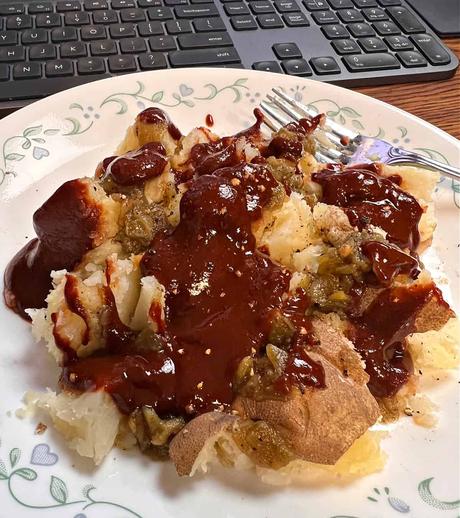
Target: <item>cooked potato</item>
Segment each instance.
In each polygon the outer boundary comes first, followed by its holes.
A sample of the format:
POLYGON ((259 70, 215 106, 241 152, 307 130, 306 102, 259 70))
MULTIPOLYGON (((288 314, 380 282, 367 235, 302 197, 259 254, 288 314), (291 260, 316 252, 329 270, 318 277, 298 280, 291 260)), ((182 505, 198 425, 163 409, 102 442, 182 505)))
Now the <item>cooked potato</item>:
POLYGON ((326 388, 322 389, 307 388, 303 394, 296 390, 288 400, 272 400, 258 401, 238 396, 233 405, 241 417, 258 420, 263 420, 272 426, 283 438, 297 457, 307 461, 333 465, 351 445, 359 437, 377 420, 380 414, 378 405, 364 384, 356 382, 353 378, 344 376, 334 365, 320 355, 310 351, 309 354, 314 361, 318 361, 324 367, 326 388))

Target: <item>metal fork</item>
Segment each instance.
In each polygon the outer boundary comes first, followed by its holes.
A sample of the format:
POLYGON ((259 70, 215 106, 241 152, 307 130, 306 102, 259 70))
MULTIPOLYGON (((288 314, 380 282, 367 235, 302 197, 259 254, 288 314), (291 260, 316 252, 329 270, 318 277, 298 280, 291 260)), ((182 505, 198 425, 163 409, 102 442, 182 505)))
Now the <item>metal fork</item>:
MULTIPOLYGON (((320 132, 316 134, 316 141, 317 145, 316 158, 319 162, 327 163, 334 162, 339 162, 346 165, 351 164, 374 162, 380 162, 388 164, 413 164, 437 170, 442 174, 454 180, 460 181, 460 169, 445 164, 414 152, 408 151, 402 148, 394 146, 383 140, 358 134, 326 117, 320 132), (325 138, 321 138, 322 131, 325 138)), ((265 115, 264 122, 272 131, 277 131, 283 126, 293 121, 297 121, 302 118, 311 119, 317 115, 314 110, 290 97, 281 88, 272 88, 274 95, 267 94, 268 101, 261 101, 260 106, 265 115)))

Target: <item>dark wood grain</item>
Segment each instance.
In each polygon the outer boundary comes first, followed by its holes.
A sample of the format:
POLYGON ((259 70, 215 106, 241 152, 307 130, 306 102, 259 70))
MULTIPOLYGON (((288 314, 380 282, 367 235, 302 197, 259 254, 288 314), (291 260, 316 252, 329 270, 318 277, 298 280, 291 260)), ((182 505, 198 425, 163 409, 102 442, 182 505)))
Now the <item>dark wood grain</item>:
MULTIPOLYGON (((419 117, 446 131, 460 140, 460 67, 453 78, 443 81, 439 81, 419 83, 412 83, 395 85, 357 88, 356 90, 360 92, 393 105, 419 117)), ((445 39, 444 41, 460 58, 460 39, 445 39)))

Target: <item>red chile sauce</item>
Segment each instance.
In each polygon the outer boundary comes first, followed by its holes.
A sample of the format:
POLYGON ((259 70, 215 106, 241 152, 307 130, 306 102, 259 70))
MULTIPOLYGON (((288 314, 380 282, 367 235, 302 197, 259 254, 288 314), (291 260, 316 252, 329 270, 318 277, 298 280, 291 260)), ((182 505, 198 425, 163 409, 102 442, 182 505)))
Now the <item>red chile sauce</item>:
POLYGON ((167 162, 166 152, 163 146, 156 142, 145 143, 141 148, 129 152, 119 157, 114 156, 104 159, 97 173, 99 178, 103 181, 110 177, 117 185, 129 186, 141 184, 150 179, 160 175, 162 173, 167 162))
POLYGON ((29 318, 24 309, 45 307, 45 299, 52 286, 50 275, 51 270, 73 269, 85 252, 92 248, 93 242, 92 237, 97 231, 100 212, 99 206, 93 200, 90 193, 91 186, 86 180, 73 180, 65 183, 36 211, 33 218, 34 228, 38 237, 31 241, 13 257, 6 269, 4 276, 4 294, 6 305, 25 318, 29 318))
POLYGON ((352 326, 349 336, 355 347, 366 363, 366 371, 370 377, 368 387, 373 395, 380 398, 393 396, 407 381, 413 369, 410 353, 406 349, 405 338, 415 331, 415 320, 419 312, 427 302, 434 298, 438 303, 446 305, 441 293, 432 283, 428 285, 417 285, 409 287, 397 287, 384 289, 362 314, 351 318, 352 326))
POLYGON ((343 207, 349 218, 351 224, 361 229, 370 224, 380 227, 387 232, 387 239, 401 247, 415 250, 419 243, 418 224, 423 211, 415 198, 398 187, 395 182, 396 178, 388 179, 379 175, 379 171, 376 165, 365 165, 342 169, 337 166, 313 174, 311 178, 322 186, 323 193, 321 202, 343 207))
MULTIPOLYGON (((156 235, 141 263, 143 275, 155 275, 166 288, 165 321, 161 323, 156 346, 139 348, 136 344, 136 334, 122 323, 118 315, 112 291, 106 288, 105 309, 101 318, 105 348, 89 358, 79 359, 66 343, 61 343, 55 326, 57 344, 66 354, 61 380, 64 387, 81 391, 102 388, 110 393, 122 412, 127 413, 142 405, 151 405, 161 415, 179 414, 190 415, 229 406, 233 399, 232 379, 239 361, 245 356, 263 351, 274 313, 281 310, 295 326, 286 368, 274 388, 285 395, 294 385, 324 387, 324 370, 306 353, 315 343, 309 320, 305 315, 310 303, 305 292, 299 290, 286 301, 282 295, 288 291, 290 275, 257 248, 250 228, 272 196, 276 182, 264 165, 264 158, 248 166, 237 153, 235 143, 241 135, 258 142, 263 115, 256 110, 256 123, 248 130, 209 144, 199 144, 192 149, 190 184, 181 201, 181 219, 177 229, 156 235)), ((25 308, 42 307, 51 285, 49 274, 52 269, 71 269, 93 245, 91 237, 97 230, 100 209, 88 195, 89 184, 81 179, 63 184, 33 216, 38 238, 30 242, 12 259, 5 273, 5 299, 9 307, 23 315, 25 308)), ((432 296, 443 299, 435 286, 385 289, 362 315, 351 315, 352 329, 350 337, 365 360, 370 378, 369 387, 376 397, 392 396, 407 380, 412 368, 410 356, 405 347, 405 337, 413 331, 416 314, 432 296)), ((423 211, 414 199, 397 187, 399 178, 383 179, 373 165, 343 170, 329 170, 314 174, 314 180, 323 186, 323 201, 344 207, 352 223, 361 228, 370 223, 382 227, 394 243, 414 249, 418 242, 417 224, 423 211)), ((113 156, 102 163, 101 174, 111 174, 116 181, 130 185, 130 167, 136 181, 143 181, 163 165, 164 152, 158 145, 144 147, 135 155, 114 161, 113 156), (135 172, 130 161, 138 157, 140 166, 135 172)), ((387 284, 400 272, 415 278, 419 267, 415 259, 386 244, 369 242, 363 245, 363 253, 371 260, 374 273, 380 283, 387 284)), ((152 107, 138 115, 143 123, 166 122, 172 136, 179 138, 180 133, 161 110, 152 107)), ((74 284, 69 274, 65 294, 69 309, 86 320, 85 309, 79 305, 74 284)), ((289 129, 306 134, 311 129, 300 124, 289 129)), ((155 306, 150 311, 158 322, 160 309, 155 306)), ((286 151, 277 143, 280 156, 286 151)))
POLYGON ((151 107, 144 110, 137 116, 137 121, 144 124, 165 124, 171 137, 175 140, 179 140, 182 136, 182 134, 178 128, 172 123, 168 116, 164 111, 160 109, 155 107, 151 107))
MULTIPOLYGON (((160 233, 155 236, 141 263, 143 276, 153 275, 166 287, 165 326, 162 334, 163 351, 133 351, 129 338, 125 345, 115 346, 115 354, 84 359, 68 364, 61 379, 66 386, 80 390, 102 387, 111 394, 121 410, 128 412, 141 405, 150 405, 161 414, 194 414, 229 406, 234 398, 232 383, 237 366, 243 357, 259 351, 265 346, 273 311, 283 306, 283 294, 289 290, 290 274, 256 249, 255 239, 251 231, 251 223, 260 217, 262 207, 268 203, 277 184, 270 172, 262 165, 240 164, 203 175, 193 181, 181 200, 179 225, 171 232, 160 233)), ((324 374, 321 366, 312 361, 304 349, 294 342, 285 382, 290 387, 299 381, 304 385, 324 386, 324 374)), ((302 301, 302 294, 298 294, 289 311, 295 324, 305 323, 297 313, 305 314, 306 300, 302 301)))
POLYGON ((192 178, 194 175, 198 176, 210 174, 221 168, 236 166, 246 160, 243 154, 237 151, 236 143, 238 139, 244 137, 250 142, 259 140, 261 136, 261 125, 264 119, 263 113, 259 109, 255 109, 254 114, 256 121, 252 126, 234 135, 221 138, 213 142, 205 143, 200 143, 193 146, 190 153, 190 157, 188 161, 188 177, 181 176, 181 181, 192 178))
POLYGON ((373 272, 381 285, 389 285, 396 276, 400 274, 405 274, 413 279, 417 278, 421 271, 421 266, 418 260, 414 257, 403 252, 393 245, 375 241, 369 241, 362 244, 361 248, 364 254, 371 262, 373 272))
POLYGON ((317 128, 321 122, 323 115, 319 115, 311 119, 301 119, 297 122, 293 122, 286 125, 284 128, 292 134, 291 138, 287 138, 279 135, 276 135, 270 142, 267 148, 263 152, 263 156, 273 156, 277 158, 284 158, 295 162, 299 160, 304 152, 303 140, 317 128))
POLYGON ((214 119, 212 115, 211 114, 207 114, 205 118, 205 122, 208 127, 213 127, 214 125, 214 119))
POLYGON ((311 322, 306 313, 312 303, 304 289, 297 289, 283 304, 281 308, 282 314, 289 319, 295 327, 294 335, 291 339, 291 344, 286 364, 281 375, 274 383, 274 387, 279 393, 288 394, 293 386, 298 386, 301 390, 307 386, 314 386, 319 387, 323 386, 324 374, 323 367, 318 363, 312 361, 308 354, 306 349, 311 348, 315 343, 315 339, 312 332, 311 322))

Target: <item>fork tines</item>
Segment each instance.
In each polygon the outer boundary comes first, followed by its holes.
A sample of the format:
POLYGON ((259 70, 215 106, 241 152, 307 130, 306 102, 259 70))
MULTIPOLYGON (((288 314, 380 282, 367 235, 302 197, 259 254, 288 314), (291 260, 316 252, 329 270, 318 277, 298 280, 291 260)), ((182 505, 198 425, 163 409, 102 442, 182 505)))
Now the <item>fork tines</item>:
MULTIPOLYGON (((336 123, 329 118, 325 117, 324 123, 314 134, 317 144, 316 158, 322 162, 338 161, 344 163, 348 162, 348 158, 352 153, 355 147, 355 139, 360 136, 356 133, 336 123)), ((277 131, 283 126, 293 121, 297 121, 303 118, 307 119, 311 119, 318 114, 314 109, 299 102, 289 96, 281 88, 273 88, 272 91, 275 95, 267 94, 267 101, 261 101, 260 106, 265 115, 264 122, 272 131, 277 131)))

